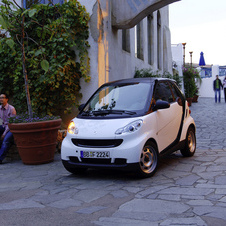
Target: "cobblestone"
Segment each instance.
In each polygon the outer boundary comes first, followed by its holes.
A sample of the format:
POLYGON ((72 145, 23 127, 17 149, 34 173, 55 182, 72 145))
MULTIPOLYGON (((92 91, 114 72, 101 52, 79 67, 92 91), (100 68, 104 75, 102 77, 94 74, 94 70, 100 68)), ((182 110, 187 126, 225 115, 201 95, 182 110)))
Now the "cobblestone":
POLYGON ((74 175, 67 172, 62 165, 59 154, 55 154, 55 161, 49 164, 33 166, 25 165, 19 160, 5 163, 0 166, 0 225, 4 226, 19 225, 45 226, 76 225, 86 226, 97 225, 111 226, 120 225, 137 225, 144 226, 149 225, 153 226, 162 225, 226 225, 226 134, 225 117, 226 103, 215 104, 213 98, 200 98, 198 103, 192 103, 191 111, 197 126, 197 150, 194 156, 190 158, 183 158, 179 152, 161 159, 159 169, 153 178, 139 179, 130 173, 101 170, 89 170, 86 174, 74 175))

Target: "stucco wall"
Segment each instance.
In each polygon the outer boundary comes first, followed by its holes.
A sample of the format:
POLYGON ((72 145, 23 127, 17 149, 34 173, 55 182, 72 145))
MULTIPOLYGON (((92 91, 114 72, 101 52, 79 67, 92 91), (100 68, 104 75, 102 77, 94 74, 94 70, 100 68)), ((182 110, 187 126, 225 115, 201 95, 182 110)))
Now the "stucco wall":
MULTIPOLYGON (((130 29, 130 54, 122 49, 122 30, 114 28, 112 25, 112 1, 108 0, 80 0, 80 3, 85 6, 91 17, 90 24, 90 35, 89 40, 90 46, 89 53, 91 66, 90 71, 91 81, 87 84, 81 80, 81 84, 83 96, 81 103, 85 102, 96 89, 102 84, 109 81, 126 78, 132 78, 135 72, 135 68, 141 69, 144 68, 152 68, 154 72, 158 70, 157 59, 157 10, 153 14, 154 25, 153 42, 154 60, 153 65, 148 64, 147 23, 147 18, 145 17, 142 22, 143 30, 143 51, 144 59, 142 60, 135 57, 135 29, 134 27, 130 29)), ((161 21, 161 62, 162 66, 160 72, 167 71, 172 72, 172 61, 171 46, 168 13, 168 6, 160 9, 161 21)))
MULTIPOLYGON (((199 93, 200 97, 210 97, 214 98, 215 96, 215 94, 213 90, 213 82, 216 78, 216 75, 219 75, 219 70, 219 65, 215 65, 213 66, 212 67, 212 77, 207 78, 203 78, 202 81, 201 86, 199 88, 199 93)), ((221 98, 224 98, 224 94, 222 89, 221 92, 221 98)), ((221 79, 222 84, 223 82, 224 77, 220 76, 219 76, 219 79, 221 79)))

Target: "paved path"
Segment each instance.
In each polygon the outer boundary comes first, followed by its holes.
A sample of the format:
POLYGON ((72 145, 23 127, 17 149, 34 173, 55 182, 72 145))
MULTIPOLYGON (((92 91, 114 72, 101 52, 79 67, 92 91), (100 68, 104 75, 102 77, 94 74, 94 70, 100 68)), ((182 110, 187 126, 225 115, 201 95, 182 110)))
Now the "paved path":
POLYGON ((215 104, 213 99, 201 97, 198 103, 193 103, 191 107, 192 114, 197 124, 197 152, 192 158, 184 158, 178 153, 161 160, 159 169, 154 177, 146 179, 137 179, 131 174, 119 172, 91 170, 83 175, 75 176, 65 171, 61 163, 59 154, 55 156, 55 161, 49 164, 34 166, 23 165, 21 161, 16 161, 0 165, 0 226, 23 225, 41 226, 54 225, 102 225, 106 226, 125 225, 137 225, 141 226, 152 225, 212 225, 217 226, 226 225, 226 158, 225 117, 226 103, 215 104))

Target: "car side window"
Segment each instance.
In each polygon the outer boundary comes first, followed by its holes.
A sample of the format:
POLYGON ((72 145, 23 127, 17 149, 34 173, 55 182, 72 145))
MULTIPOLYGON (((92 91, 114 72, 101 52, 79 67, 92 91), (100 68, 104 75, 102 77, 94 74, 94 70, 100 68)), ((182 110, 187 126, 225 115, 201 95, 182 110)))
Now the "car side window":
POLYGON ((175 85, 172 85, 172 90, 175 100, 180 97, 180 94, 176 88, 175 85))
POLYGON ((167 102, 172 103, 174 100, 171 90, 169 86, 168 82, 162 81, 164 82, 159 82, 156 87, 155 92, 155 96, 154 94, 155 101, 160 100, 158 99, 162 100, 167 101, 167 102))
POLYGON ((182 98, 183 100, 183 95, 179 89, 176 85, 177 84, 171 83, 171 86, 172 90, 175 100, 177 100, 177 98, 182 98))

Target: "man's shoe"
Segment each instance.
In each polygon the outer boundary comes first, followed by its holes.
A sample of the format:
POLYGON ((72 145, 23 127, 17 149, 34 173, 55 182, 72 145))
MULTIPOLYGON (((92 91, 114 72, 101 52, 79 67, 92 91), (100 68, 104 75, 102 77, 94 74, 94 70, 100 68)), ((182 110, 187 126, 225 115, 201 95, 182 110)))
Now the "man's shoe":
POLYGON ((3 164, 2 161, 3 160, 0 160, 0 164, 3 164))

